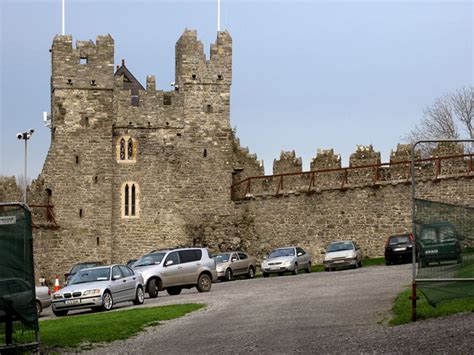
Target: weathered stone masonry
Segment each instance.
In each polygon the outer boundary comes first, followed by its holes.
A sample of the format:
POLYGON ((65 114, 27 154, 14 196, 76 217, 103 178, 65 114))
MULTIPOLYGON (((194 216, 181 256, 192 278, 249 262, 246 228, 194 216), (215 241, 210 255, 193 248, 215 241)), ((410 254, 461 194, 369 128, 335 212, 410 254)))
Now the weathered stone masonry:
MULTIPOLYGON (((34 209, 34 238, 36 273, 51 278, 67 271, 76 261, 101 260, 105 262, 123 262, 157 248, 190 245, 208 246, 212 251, 242 249, 260 257, 274 247, 297 243, 307 248, 315 260, 320 260, 320 251, 333 239, 352 238, 358 240, 367 256, 382 255, 384 239, 390 234, 410 229, 410 186, 407 182, 407 165, 394 163, 409 160, 407 146, 398 146, 391 158, 391 164, 377 169, 342 170, 340 157, 331 150, 319 151, 311 163, 312 174, 303 174, 301 159, 293 152, 285 152, 273 165, 274 174, 299 173, 295 175, 264 177, 263 164, 246 148, 242 148, 230 126, 230 91, 232 76, 232 40, 228 32, 219 32, 207 59, 195 31, 186 30, 176 44, 176 74, 174 91, 156 90, 155 76, 147 76, 146 89, 135 79, 124 63, 114 72, 114 42, 110 36, 98 36, 96 42, 79 40, 74 48, 71 36, 56 36, 52 46, 51 109, 52 113, 51 144, 42 172, 29 188, 29 205, 54 205, 54 223, 44 209, 34 209), (260 177, 249 184, 248 177, 260 177)), ((420 196, 463 205, 474 205, 474 184, 465 159, 455 159, 439 167, 433 162, 424 163, 418 169, 420 196)), ((371 147, 361 147, 350 157, 350 167, 380 164, 380 154, 371 147)), ((20 200, 21 192, 12 179, 0 179, 0 197, 2 201, 20 200)), ((462 153, 457 146, 440 146, 432 155, 442 156, 462 153)))

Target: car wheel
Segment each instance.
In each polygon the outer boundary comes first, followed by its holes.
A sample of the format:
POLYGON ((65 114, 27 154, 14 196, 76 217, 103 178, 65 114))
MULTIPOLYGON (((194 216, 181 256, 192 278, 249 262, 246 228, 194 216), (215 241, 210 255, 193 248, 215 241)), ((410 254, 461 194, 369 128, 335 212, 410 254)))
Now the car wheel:
POLYGON ((156 298, 158 295, 159 288, 158 287, 157 280, 155 279, 151 279, 148 284, 147 291, 149 295, 150 298, 156 298))
POLYGON ((359 261, 358 264, 359 267, 362 267, 362 261, 359 261))
POLYGON ((269 274, 265 272, 264 273, 263 271, 262 276, 265 278, 269 277, 269 274))
POLYGON ((326 272, 329 272, 331 270, 328 268, 324 268, 325 273, 326 272))
POLYGON ((179 295, 181 293, 182 289, 181 287, 169 287, 171 288, 167 288, 167 292, 168 294, 173 296, 174 295, 179 295))
POLYGON ((278 272, 277 275, 279 276, 283 276, 284 274, 284 272, 278 272))
POLYGON ((113 298, 110 292, 109 291, 105 291, 102 297, 102 304, 100 308, 104 311, 108 311, 112 309, 113 305, 113 298))
POLYGON ((233 274, 231 269, 229 268, 227 269, 226 269, 224 278, 226 282, 227 281, 232 281, 233 279, 233 274))
POLYGON ((144 292, 142 286, 138 286, 136 292, 136 296, 134 300, 133 299, 133 304, 136 305, 140 305, 144 303, 144 292))
POLYGON ((199 292, 206 292, 210 291, 212 283, 212 281, 209 275, 205 274, 201 274, 198 279, 198 283, 196 287, 199 292))
POLYGON ((59 317, 66 316, 68 314, 68 310, 55 310, 53 307, 53 312, 55 316, 59 317))
POLYGON ((356 260, 356 263, 354 265, 354 269, 357 269, 359 266, 356 260))
POLYGON ((309 262, 306 270, 306 273, 311 273, 312 269, 311 262, 309 262))
POLYGON ((293 275, 297 275, 298 273, 298 265, 296 262, 294 265, 294 268, 292 272, 293 275))
POLYGON ((247 276, 247 278, 252 279, 255 277, 255 270, 253 266, 250 266, 247 276))
POLYGON ((385 261, 385 265, 387 266, 391 265, 391 264, 390 260, 386 259, 385 261))
POLYGON ((36 300, 36 311, 38 318, 41 315, 42 311, 42 306, 40 302, 41 301, 36 300))

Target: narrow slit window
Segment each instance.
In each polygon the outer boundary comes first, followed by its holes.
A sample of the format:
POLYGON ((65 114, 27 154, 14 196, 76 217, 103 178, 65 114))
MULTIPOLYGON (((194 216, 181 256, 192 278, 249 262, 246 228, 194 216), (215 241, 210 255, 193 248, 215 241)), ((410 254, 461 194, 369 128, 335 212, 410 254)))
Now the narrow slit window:
POLYGON ((130 215, 133 216, 137 215, 136 214, 136 191, 134 183, 131 188, 131 211, 130 215))
POLYGON ((206 158, 207 156, 207 149, 204 149, 203 153, 203 157, 206 158))
POLYGON ((126 186, 125 184, 125 189, 124 200, 125 198, 124 204, 124 208, 125 206, 124 212, 125 216, 128 216, 129 214, 129 188, 128 184, 126 186))
POLYGON ((79 164, 79 157, 77 154, 75 157, 75 163, 78 164, 79 164))

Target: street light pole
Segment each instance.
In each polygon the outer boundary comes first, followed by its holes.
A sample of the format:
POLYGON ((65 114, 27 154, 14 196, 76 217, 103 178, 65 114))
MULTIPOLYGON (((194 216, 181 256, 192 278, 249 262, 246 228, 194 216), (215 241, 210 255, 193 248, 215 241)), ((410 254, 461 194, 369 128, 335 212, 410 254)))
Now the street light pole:
POLYGON ((31 137, 34 132, 34 129, 30 129, 29 131, 21 133, 17 133, 17 139, 22 140, 24 140, 25 147, 24 152, 24 168, 23 187, 23 201, 25 205, 27 202, 27 142, 31 137))

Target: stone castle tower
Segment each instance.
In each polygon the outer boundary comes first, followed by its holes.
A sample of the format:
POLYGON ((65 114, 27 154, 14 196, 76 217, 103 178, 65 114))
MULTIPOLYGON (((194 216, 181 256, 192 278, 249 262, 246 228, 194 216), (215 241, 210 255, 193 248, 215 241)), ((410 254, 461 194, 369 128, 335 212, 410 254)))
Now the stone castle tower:
POLYGON ((71 36, 55 36, 52 47, 51 103, 52 107, 51 144, 41 175, 32 188, 33 202, 54 205, 55 230, 45 225, 39 226, 36 241, 37 269, 44 273, 55 273, 76 262, 87 260, 101 260, 105 262, 122 262, 158 248, 181 245, 207 244, 204 236, 216 233, 211 226, 228 224, 232 213, 230 191, 234 169, 238 167, 240 172, 247 161, 262 174, 264 170, 248 152, 240 148, 230 127, 230 91, 232 75, 232 39, 228 32, 218 32, 216 42, 211 45, 210 58, 206 59, 202 42, 198 41, 196 31, 186 30, 176 44, 176 74, 174 91, 156 90, 155 76, 148 76, 145 90, 123 63, 114 74, 114 42, 111 36, 98 36, 95 44, 91 41, 78 41, 74 49, 71 36))

